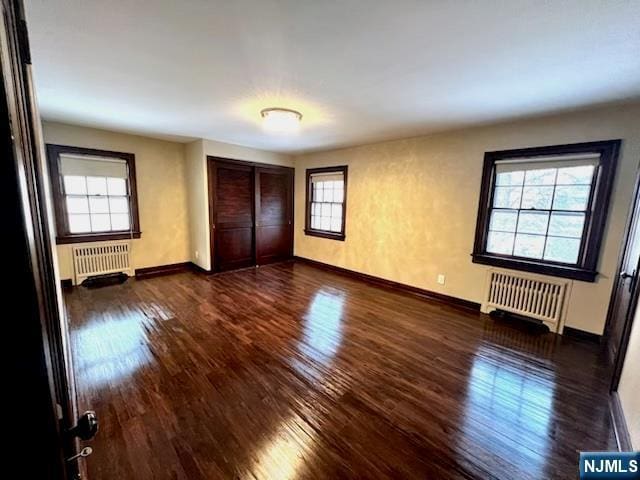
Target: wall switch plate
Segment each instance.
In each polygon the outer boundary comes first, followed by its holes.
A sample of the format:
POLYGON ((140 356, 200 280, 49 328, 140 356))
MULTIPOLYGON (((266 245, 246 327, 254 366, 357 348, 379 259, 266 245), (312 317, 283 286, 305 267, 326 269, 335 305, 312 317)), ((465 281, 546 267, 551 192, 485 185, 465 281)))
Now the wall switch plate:
POLYGON ((437 283, 443 285, 445 284, 445 275, 443 274, 438 274, 437 279, 437 283))
POLYGON ((199 251, 196 250, 195 253, 195 258, 198 259, 199 257, 199 251))

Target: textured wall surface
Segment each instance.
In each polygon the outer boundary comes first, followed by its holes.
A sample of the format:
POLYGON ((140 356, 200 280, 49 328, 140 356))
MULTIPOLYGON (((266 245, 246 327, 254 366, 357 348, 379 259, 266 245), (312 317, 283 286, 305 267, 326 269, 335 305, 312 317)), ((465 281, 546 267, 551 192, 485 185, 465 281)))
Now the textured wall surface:
POLYGON ((253 162, 293 167, 293 157, 287 154, 278 153, 246 147, 205 139, 202 141, 205 155, 217 156, 220 157, 253 162))
POLYGON ((596 283, 574 282, 568 312, 567 325, 598 334, 602 333, 626 217, 640 154, 640 103, 621 107, 611 107, 394 141, 296 156, 295 254, 346 268, 481 303, 487 267, 471 263, 483 158, 487 151, 620 138, 624 140, 599 267, 600 274, 596 283), (304 235, 305 168, 343 164, 349 165, 346 228, 346 238, 343 242, 304 235), (446 285, 436 283, 438 273, 446 274, 446 285))
POLYGON ((186 174, 190 236, 190 260, 207 271, 211 268, 210 259, 209 230, 208 195, 207 172, 204 149, 203 140, 198 140, 185 145, 185 152, 186 174))
MULTIPOLYGON (((132 262, 134 268, 138 268, 182 262, 190 260, 187 196, 187 187, 185 177, 184 144, 169 142, 149 138, 95 129, 48 122, 43 122, 44 142, 125 152, 135 154, 138 201, 142 237, 132 242, 132 262)), ((70 245, 58 245, 58 254, 61 279, 72 278, 73 270, 70 245)))

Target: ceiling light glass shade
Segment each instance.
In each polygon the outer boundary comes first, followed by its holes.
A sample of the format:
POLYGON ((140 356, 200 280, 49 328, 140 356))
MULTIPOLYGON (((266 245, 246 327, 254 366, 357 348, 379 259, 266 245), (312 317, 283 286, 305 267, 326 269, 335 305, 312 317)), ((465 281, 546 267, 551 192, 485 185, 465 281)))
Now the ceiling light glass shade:
POLYGON ((280 133, 296 133, 300 128, 300 123, 302 118, 302 114, 294 110, 279 108, 269 108, 261 111, 261 115, 263 118, 263 124, 265 129, 271 132, 280 133))

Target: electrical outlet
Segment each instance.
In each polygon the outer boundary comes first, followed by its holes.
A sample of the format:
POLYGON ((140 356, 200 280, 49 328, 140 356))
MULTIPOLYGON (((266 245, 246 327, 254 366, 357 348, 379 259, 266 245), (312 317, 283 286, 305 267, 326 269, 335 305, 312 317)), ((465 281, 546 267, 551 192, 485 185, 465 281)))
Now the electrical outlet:
POLYGON ((443 274, 438 274, 437 279, 437 283, 443 285, 445 284, 445 275, 443 274))
POLYGON ((195 258, 198 259, 199 257, 199 251, 196 250, 195 253, 195 258))

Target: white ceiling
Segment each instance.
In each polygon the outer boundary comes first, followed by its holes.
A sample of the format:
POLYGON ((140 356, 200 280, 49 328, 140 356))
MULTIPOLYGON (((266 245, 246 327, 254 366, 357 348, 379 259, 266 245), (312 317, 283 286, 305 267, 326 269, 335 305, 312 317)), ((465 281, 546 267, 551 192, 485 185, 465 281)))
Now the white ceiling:
POLYGON ((463 126, 563 110, 640 96, 640 0, 433 0, 162 0, 152 1, 26 0, 40 111, 45 119, 171 138, 177 136, 204 138, 281 152, 298 152, 365 143, 463 126), (270 135, 261 129, 259 110, 275 106, 297 109, 304 114, 301 133, 291 136, 270 135))

